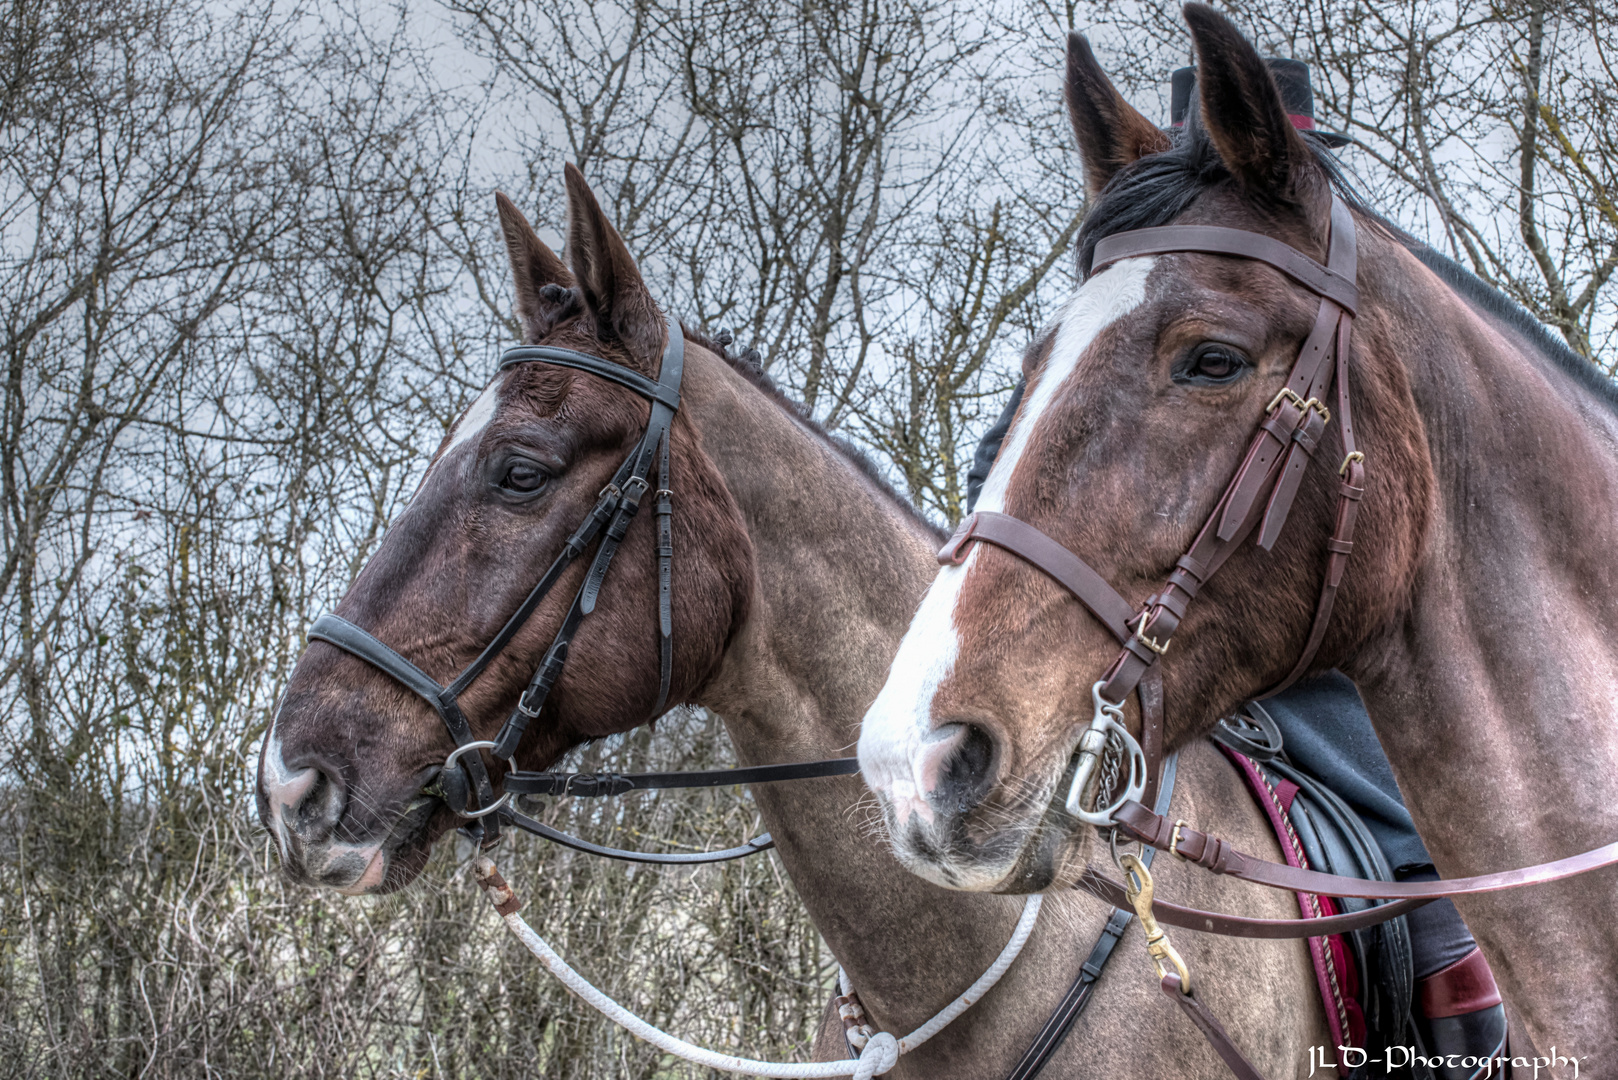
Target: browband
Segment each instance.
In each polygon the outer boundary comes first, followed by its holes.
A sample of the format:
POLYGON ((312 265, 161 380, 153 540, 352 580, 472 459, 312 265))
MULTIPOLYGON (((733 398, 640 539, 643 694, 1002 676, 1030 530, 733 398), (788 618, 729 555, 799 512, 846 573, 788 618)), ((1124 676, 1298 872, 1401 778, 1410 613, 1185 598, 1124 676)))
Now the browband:
MULTIPOLYGON (((630 389, 646 399, 663 404, 671 410, 677 410, 680 404, 679 375, 675 372, 656 382, 632 370, 594 356, 568 349, 546 346, 516 346, 502 351, 499 367, 501 371, 521 363, 540 362, 582 370, 630 389)), ((672 343, 682 339, 679 327, 671 322, 669 332, 671 336, 670 355, 674 352, 672 343)))
POLYGON ((1093 250, 1091 274, 1121 259, 1148 255, 1190 252, 1233 256, 1262 262, 1280 271, 1318 295, 1333 302, 1351 314, 1355 313, 1358 297, 1356 282, 1315 261, 1289 245, 1262 234, 1218 226, 1170 225, 1114 234, 1098 241, 1093 250))

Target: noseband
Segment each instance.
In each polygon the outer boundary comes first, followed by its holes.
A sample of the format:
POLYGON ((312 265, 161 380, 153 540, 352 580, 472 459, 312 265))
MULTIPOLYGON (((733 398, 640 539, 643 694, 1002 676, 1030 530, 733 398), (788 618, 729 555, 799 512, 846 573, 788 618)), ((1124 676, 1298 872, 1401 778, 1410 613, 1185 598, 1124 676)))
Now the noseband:
POLYGON ((649 475, 655 459, 659 486, 654 490, 657 537, 660 690, 650 715, 660 715, 668 701, 672 670, 672 492, 670 480, 670 428, 679 405, 685 341, 679 324, 671 319, 657 381, 611 361, 573 350, 544 346, 513 347, 501 353, 500 372, 522 363, 540 362, 581 370, 627 388, 651 402, 650 416, 640 441, 599 494, 595 505, 521 604, 483 651, 446 687, 368 631, 334 614, 323 614, 310 629, 308 638, 327 642, 374 665, 425 700, 439 716, 457 745, 425 792, 439 797, 458 815, 469 820, 466 830, 487 849, 498 842, 500 820, 582 851, 639 862, 700 863, 743 857, 772 847, 768 834, 724 851, 673 855, 626 851, 594 845, 550 828, 508 805, 513 795, 611 796, 638 789, 721 786, 857 773, 857 758, 697 772, 638 774, 579 774, 518 771, 513 758, 530 721, 537 716, 561 674, 580 624, 595 608, 604 578, 650 486, 649 475), (601 543, 557 633, 521 697, 493 740, 476 740, 458 700, 485 669, 505 649, 563 575, 599 537, 601 543), (498 799, 480 751, 486 749, 510 766, 498 799))

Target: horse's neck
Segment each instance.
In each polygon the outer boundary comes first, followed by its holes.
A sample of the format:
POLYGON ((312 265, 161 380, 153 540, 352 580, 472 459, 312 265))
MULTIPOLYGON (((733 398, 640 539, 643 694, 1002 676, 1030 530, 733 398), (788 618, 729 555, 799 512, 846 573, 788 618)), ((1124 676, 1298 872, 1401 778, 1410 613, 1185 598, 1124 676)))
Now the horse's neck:
MULTIPOLYGON (((751 614, 702 699, 723 716, 740 755, 748 764, 847 754, 936 565, 932 554, 938 542, 828 446, 734 374, 706 358, 688 369, 687 405, 704 444, 746 517, 759 568, 751 614)), ((1005 945, 1023 905, 1023 898, 943 890, 902 869, 877 829, 878 813, 859 777, 754 787, 753 795, 808 911, 878 1026, 898 1036, 915 1029, 977 979, 1005 945)), ((1025 1051, 1069 984, 1109 915, 1105 906, 1073 892, 1046 896, 1032 939, 995 990, 890 1074, 948 1080, 1006 1074, 1025 1051)), ((1134 1078, 1216 1074, 1219 1065, 1197 1029, 1162 1005, 1156 980, 1139 954, 1122 961, 1128 975, 1113 975, 1045 1075, 1134 1078)), ((1222 1018, 1259 1056, 1266 1075, 1281 1075, 1324 1039, 1325 1026, 1302 945, 1220 939, 1192 944, 1188 956, 1235 987, 1265 986, 1277 995, 1236 992, 1217 1004, 1222 1018), (1277 1014, 1275 999, 1295 1004, 1277 1014)), ((1278 858, 1268 827, 1217 751, 1204 743, 1183 756, 1174 808, 1194 818, 1219 820, 1239 847, 1278 858)), ((1159 861, 1154 867, 1167 894, 1195 906, 1230 908, 1229 881, 1159 861)), ((1296 916, 1291 895, 1269 892, 1237 901, 1246 913, 1270 918, 1296 916)))
MULTIPOLYGON (((1493 829, 1481 837, 1467 827, 1484 812, 1474 794, 1451 785, 1415 782, 1428 760, 1484 778, 1503 775, 1526 781, 1523 798, 1544 807, 1578 798, 1594 772, 1604 786, 1618 779, 1618 587, 1611 552, 1618 535, 1618 414, 1549 358, 1535 356, 1520 335, 1468 306, 1411 259, 1404 269, 1437 298, 1403 332, 1419 335, 1414 346, 1404 337, 1405 363, 1437 480, 1432 525, 1405 621, 1363 654, 1355 670, 1379 720, 1379 730, 1420 817, 1453 824, 1428 840, 1440 858, 1479 854, 1496 863, 1503 853, 1493 829)), ((1593 801, 1612 812, 1604 795, 1593 801)))
MULTIPOLYGON (((1445 877, 1538 863, 1618 839, 1618 589, 1612 554, 1618 535, 1618 418, 1608 404, 1511 330, 1445 290, 1397 331, 1437 482, 1431 529, 1404 619, 1361 652, 1352 666, 1418 827, 1445 877)), ((1460 904, 1480 939, 1508 952, 1516 935, 1556 940, 1547 921, 1568 920, 1573 942, 1587 889, 1611 889, 1611 877, 1460 904)), ((1421 267, 1406 267, 1428 292, 1435 279, 1421 267)), ((1536 945, 1524 940, 1517 955, 1530 956, 1536 945)))
MULTIPOLYGON (((686 408, 747 521, 759 568, 750 616, 729 647, 720 671, 701 696, 724 719, 740 758, 750 764, 848 755, 857 740, 859 719, 877 692, 916 605, 937 567, 931 554, 938 541, 826 443, 733 372, 705 358, 687 370, 686 408)), ((757 786, 752 794, 815 924, 852 977, 866 1005, 892 1030, 910 1030, 972 981, 1003 947, 1022 905, 1018 898, 945 892, 902 869, 876 830, 877 814, 859 777, 757 786)))

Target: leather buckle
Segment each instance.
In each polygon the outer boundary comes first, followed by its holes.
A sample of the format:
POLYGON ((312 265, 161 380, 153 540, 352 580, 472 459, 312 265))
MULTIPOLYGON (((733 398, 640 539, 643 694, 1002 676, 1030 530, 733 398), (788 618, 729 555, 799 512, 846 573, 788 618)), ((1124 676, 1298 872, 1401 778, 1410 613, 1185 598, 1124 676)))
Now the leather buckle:
POLYGON ((973 535, 977 521, 977 514, 973 513, 964 519, 953 534, 937 554, 937 562, 942 565, 961 565, 969 554, 968 546, 977 539, 973 535))
POLYGON ((1357 462, 1363 463, 1366 457, 1362 452, 1354 451, 1346 455, 1338 471, 1340 477, 1346 476, 1347 472, 1351 465, 1357 462))
POLYGON ((567 796, 590 798, 612 796, 622 794, 633 789, 633 784, 621 775, 612 773, 586 774, 581 773, 567 776, 564 780, 560 794, 567 796))

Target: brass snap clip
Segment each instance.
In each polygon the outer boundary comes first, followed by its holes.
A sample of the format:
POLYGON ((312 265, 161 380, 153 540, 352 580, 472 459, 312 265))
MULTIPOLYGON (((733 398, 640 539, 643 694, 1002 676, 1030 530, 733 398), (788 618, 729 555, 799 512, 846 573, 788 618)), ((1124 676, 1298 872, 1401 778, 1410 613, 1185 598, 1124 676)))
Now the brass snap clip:
POLYGON ((1121 855, 1120 864, 1124 874, 1126 894, 1146 934, 1146 946, 1160 979, 1167 976, 1171 969, 1178 975, 1182 994, 1191 994, 1191 977, 1186 964, 1170 942, 1166 933, 1152 914, 1153 880, 1144 862, 1134 852, 1121 855))

